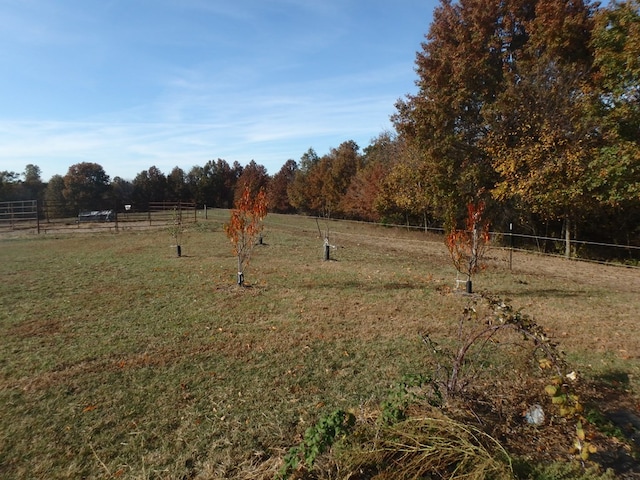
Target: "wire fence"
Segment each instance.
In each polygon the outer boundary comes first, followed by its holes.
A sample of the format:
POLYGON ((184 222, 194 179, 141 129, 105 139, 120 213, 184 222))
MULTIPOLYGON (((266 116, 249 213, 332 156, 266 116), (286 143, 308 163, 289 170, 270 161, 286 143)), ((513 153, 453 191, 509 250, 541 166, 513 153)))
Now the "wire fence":
MULTIPOLYGON (((53 202, 46 203, 30 200, 13 202, 0 202, 0 233, 12 231, 38 233, 88 231, 110 231, 117 232, 121 230, 165 227, 174 223, 177 215, 181 223, 188 224, 208 219, 208 211, 212 213, 212 218, 227 215, 228 209, 206 209, 199 211, 195 203, 183 202, 153 202, 143 211, 136 211, 129 206, 125 205, 109 210, 84 211, 75 216, 60 215, 61 207, 53 202)), ((578 239, 569 239, 571 259, 640 268, 640 245, 611 243, 578 239)), ((566 248, 566 238, 518 233, 512 229, 506 232, 491 231, 491 245, 513 251, 523 251, 558 257, 565 256, 566 248)), ((376 227, 427 233, 433 235, 437 239, 444 241, 445 230, 440 227, 330 219, 333 223, 347 225, 367 225, 376 227)), ((305 217, 314 221, 325 221, 328 219, 315 217, 305 217)), ((289 217, 286 215, 271 215, 275 217, 289 217)))
MULTIPOLYGON (((640 268, 640 245, 628 244, 619 244, 576 239, 570 239, 571 259, 620 266, 640 268)), ((500 248, 510 251, 519 251, 557 257, 565 257, 566 247, 566 238, 519 233, 511 230, 506 232, 490 231, 490 243, 493 248, 500 248)), ((380 223, 349 220, 332 220, 333 224, 365 225, 382 228, 389 228, 411 232, 429 234, 428 239, 444 243, 445 229, 438 227, 419 225, 380 223)), ((318 220, 323 222, 328 219, 320 217, 307 217, 314 221, 318 220)))

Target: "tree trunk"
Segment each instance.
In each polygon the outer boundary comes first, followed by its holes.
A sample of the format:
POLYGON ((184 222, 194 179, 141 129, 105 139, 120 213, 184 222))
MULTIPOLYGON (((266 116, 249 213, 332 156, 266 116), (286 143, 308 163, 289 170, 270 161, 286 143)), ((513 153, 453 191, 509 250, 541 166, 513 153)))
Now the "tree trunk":
POLYGON ((239 286, 243 286, 244 282, 244 277, 242 269, 242 262, 240 256, 238 256, 238 266, 237 283, 239 286))

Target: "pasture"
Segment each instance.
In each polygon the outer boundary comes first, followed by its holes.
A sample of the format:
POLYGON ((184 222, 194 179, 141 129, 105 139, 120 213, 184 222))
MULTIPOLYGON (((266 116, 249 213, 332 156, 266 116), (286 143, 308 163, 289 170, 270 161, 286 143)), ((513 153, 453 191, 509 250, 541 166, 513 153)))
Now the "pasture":
MULTIPOLYGON (((424 331, 444 340, 451 334, 470 298, 452 291, 456 274, 441 239, 423 233, 344 222, 329 222, 332 261, 322 261, 323 247, 316 222, 309 218, 268 215, 263 245, 257 246, 245 274, 247 288, 236 287, 235 259, 221 227, 229 212, 210 210, 208 219, 189 226, 182 242, 182 257, 177 257, 167 229, 113 233, 48 235, 0 239, 0 478, 272 478, 287 451, 318 418, 337 409, 367 412, 376 410, 403 376, 430 372, 434 365, 420 336, 424 331)), ((507 252, 497 248, 489 251, 486 270, 474 278, 474 290, 491 292, 532 316, 553 338, 581 377, 594 384, 602 409, 640 411, 640 270, 598 265, 515 252, 510 272, 507 252), (605 401, 604 388, 617 392, 605 401)))

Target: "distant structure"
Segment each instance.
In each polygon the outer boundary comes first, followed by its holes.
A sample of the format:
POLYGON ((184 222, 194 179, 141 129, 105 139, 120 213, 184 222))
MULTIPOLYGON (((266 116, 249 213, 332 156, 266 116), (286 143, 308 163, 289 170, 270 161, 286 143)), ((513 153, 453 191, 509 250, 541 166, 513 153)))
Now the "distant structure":
POLYGON ((115 214, 113 210, 97 210, 93 211, 83 211, 79 213, 78 218, 78 223, 89 222, 110 222, 115 221, 115 214))

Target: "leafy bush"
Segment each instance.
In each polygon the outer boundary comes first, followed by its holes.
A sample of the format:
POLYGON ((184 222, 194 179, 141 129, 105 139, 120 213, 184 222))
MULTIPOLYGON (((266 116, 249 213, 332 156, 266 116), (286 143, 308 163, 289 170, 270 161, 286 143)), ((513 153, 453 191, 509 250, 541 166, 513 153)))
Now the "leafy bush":
POLYGON ((355 415, 341 410, 336 410, 330 414, 321 418, 316 424, 310 427, 305 431, 303 440, 301 444, 289 450, 284 459, 284 465, 280 474, 280 478, 286 478, 301 465, 311 468, 319 455, 320 455, 330 448, 337 439, 346 435, 351 431, 355 423, 355 415))

